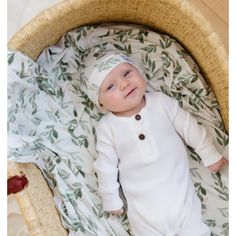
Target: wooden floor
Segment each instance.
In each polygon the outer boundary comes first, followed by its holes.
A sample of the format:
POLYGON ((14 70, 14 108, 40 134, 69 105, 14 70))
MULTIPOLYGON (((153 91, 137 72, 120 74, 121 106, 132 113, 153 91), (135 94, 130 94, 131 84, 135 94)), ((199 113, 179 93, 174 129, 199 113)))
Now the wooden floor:
POLYGON ((227 51, 228 51, 228 0, 187 0, 190 2, 201 12, 212 25, 213 27, 220 37, 227 51))

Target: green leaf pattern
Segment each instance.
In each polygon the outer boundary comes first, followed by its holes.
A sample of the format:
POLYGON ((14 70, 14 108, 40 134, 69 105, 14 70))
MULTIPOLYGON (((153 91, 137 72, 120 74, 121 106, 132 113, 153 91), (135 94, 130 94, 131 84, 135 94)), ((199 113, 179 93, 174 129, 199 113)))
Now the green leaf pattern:
MULTIPOLYGON (((65 34, 56 45, 46 48, 35 62, 20 52, 14 51, 9 51, 8 56, 9 73, 8 86, 8 130, 9 134, 8 147, 8 158, 20 162, 33 162, 40 168, 54 194, 55 203, 60 214, 64 226, 77 235, 124 236, 131 235, 127 215, 114 219, 102 210, 101 198, 97 192, 97 180, 93 168, 93 162, 96 157, 95 144, 96 138, 95 127, 102 115, 79 86, 86 86, 86 78, 82 72, 85 68, 84 59, 95 49, 94 57, 98 58, 104 55, 107 50, 115 49, 128 55, 142 67, 147 78, 149 91, 161 91, 177 100, 184 109, 189 110, 214 138, 215 143, 219 151, 227 155, 228 137, 224 129, 219 113, 219 107, 211 89, 200 73, 197 65, 182 46, 174 39, 167 35, 156 33, 138 26, 110 25, 102 26, 85 26, 65 34)), ((212 229, 212 235, 228 235, 228 179, 226 170, 216 174, 211 173, 202 166, 200 158, 189 146, 188 148, 191 176, 198 196, 202 202, 202 210, 205 221, 212 229)))

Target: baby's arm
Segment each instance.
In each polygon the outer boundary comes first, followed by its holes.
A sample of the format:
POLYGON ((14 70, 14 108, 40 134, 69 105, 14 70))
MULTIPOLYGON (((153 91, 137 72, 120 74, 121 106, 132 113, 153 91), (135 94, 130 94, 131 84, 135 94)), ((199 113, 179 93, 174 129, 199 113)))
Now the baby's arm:
POLYGON ((108 212, 115 215, 119 215, 123 213, 123 202, 119 195, 119 188, 120 186, 118 182, 118 158, 114 148, 112 144, 112 138, 109 132, 109 128, 106 126, 99 126, 97 129, 97 142, 96 149, 97 147, 98 156, 94 164, 95 170, 97 174, 98 180, 98 192, 102 198, 103 204, 103 209, 108 212))
POLYGON ((168 97, 164 99, 168 108, 167 109, 171 120, 176 130, 185 141, 188 145, 195 149, 195 150, 200 156, 204 166, 215 172, 219 171, 223 166, 228 163, 226 159, 219 153, 214 144, 212 138, 207 133, 205 128, 197 123, 197 120, 188 112, 182 109, 175 100, 168 97))

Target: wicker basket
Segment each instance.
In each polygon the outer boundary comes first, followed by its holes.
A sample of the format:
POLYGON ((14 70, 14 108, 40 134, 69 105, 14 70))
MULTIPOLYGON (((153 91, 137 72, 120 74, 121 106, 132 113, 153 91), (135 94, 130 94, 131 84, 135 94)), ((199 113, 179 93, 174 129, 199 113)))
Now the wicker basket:
MULTIPOLYGON (((19 30, 9 42, 8 47, 14 50, 18 50, 26 54, 35 60, 46 46, 55 44, 60 37, 65 33, 75 28, 89 24, 94 25, 99 23, 112 22, 125 22, 143 25, 155 30, 160 30, 176 38, 191 54, 195 59, 200 67, 203 74, 212 88, 220 105, 220 110, 226 129, 228 129, 228 73, 227 54, 218 36, 205 19, 190 3, 183 0, 66 0, 50 8, 35 18, 29 23, 19 30)), ((62 236, 67 234, 60 222, 58 214, 54 205, 52 195, 47 184, 39 170, 32 164, 19 164, 10 162, 8 168, 8 175, 13 176, 21 172, 25 173, 29 181, 29 186, 22 191, 16 194, 16 198, 30 231, 32 235, 62 236)))

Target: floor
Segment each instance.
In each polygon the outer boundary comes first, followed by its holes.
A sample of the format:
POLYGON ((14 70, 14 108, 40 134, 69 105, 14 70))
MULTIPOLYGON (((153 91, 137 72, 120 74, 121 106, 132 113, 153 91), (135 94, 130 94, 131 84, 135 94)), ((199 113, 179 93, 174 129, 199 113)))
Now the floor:
MULTIPOLYGON (((8 39, 10 39, 20 27, 30 20, 39 13, 54 4, 61 0, 11 0, 7 0, 8 8, 8 39), (37 4, 34 3, 37 2, 37 4)), ((200 12, 209 20, 216 31, 219 35, 227 51, 228 49, 228 0, 187 0, 193 3, 200 12)), ((16 202, 14 196, 10 195, 8 198, 8 236, 29 236, 28 231, 16 202)))

